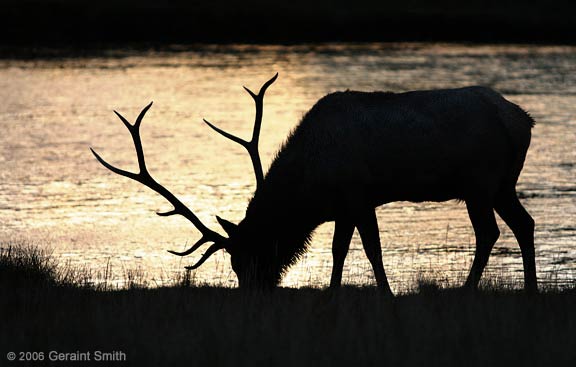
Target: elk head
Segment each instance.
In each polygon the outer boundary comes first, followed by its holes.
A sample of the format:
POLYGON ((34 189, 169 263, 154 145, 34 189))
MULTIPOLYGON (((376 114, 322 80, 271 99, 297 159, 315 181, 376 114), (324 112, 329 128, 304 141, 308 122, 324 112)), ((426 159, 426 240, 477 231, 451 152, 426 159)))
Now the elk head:
MULTIPOLYGON (((240 287, 275 287, 280 280, 282 269, 275 269, 273 264, 266 264, 266 254, 256 250, 263 247, 251 244, 258 239, 255 235, 224 219, 217 217, 218 221, 229 237, 225 237, 205 226, 194 213, 168 190, 154 179, 150 174, 146 166, 139 129, 145 115, 152 105, 152 101, 141 111, 134 124, 130 124, 122 115, 114 111, 130 132, 136 150, 139 168, 139 173, 134 173, 120 169, 110 164, 91 148, 92 153, 101 164, 112 172, 139 182, 164 197, 174 207, 170 211, 156 213, 161 216, 181 215, 190 221, 201 233, 201 237, 188 249, 182 252, 168 250, 172 254, 180 256, 190 255, 206 243, 212 243, 198 261, 193 265, 185 267, 192 271, 200 266, 213 254, 222 249, 226 250, 231 256, 232 267, 238 278, 240 287)), ((223 136, 243 146, 248 152, 252 161, 256 178, 257 190, 261 188, 264 180, 264 176, 258 149, 259 138, 263 114, 263 101, 265 93, 269 86, 278 78, 278 73, 262 86, 258 94, 253 93, 250 89, 243 87, 254 100, 256 108, 255 120, 251 139, 247 141, 231 134, 204 120, 208 126, 223 136)))

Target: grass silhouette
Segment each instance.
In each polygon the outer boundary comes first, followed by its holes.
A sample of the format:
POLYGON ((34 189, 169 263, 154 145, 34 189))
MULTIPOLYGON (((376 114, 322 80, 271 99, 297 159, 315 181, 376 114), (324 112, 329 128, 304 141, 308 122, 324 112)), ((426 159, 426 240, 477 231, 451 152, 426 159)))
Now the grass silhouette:
POLYGON ((0 312, 2 316, 0 338, 2 365, 7 352, 48 352, 123 351, 127 359, 112 365, 154 366, 167 365, 215 366, 225 365, 244 366, 363 366, 390 365, 394 366, 449 365, 481 366, 490 365, 572 365, 576 359, 576 287, 560 288, 550 286, 533 296, 490 281, 477 294, 444 287, 423 278, 412 292, 393 298, 386 298, 373 287, 347 287, 337 290, 306 288, 296 289, 280 288, 271 292, 249 292, 236 289, 197 285, 184 276, 169 287, 149 288, 138 282, 136 277, 124 287, 112 290, 105 286, 91 284, 86 270, 67 269, 57 264, 49 254, 32 246, 10 246, 0 253, 0 312))

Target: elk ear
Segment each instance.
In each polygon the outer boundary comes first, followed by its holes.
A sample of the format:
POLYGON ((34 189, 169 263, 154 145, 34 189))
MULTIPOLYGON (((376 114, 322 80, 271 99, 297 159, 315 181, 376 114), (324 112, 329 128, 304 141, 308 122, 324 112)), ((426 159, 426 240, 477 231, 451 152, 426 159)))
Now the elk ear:
POLYGON ((218 216, 216 216, 218 222, 224 230, 228 235, 230 237, 232 237, 237 231, 237 225, 226 220, 218 216))

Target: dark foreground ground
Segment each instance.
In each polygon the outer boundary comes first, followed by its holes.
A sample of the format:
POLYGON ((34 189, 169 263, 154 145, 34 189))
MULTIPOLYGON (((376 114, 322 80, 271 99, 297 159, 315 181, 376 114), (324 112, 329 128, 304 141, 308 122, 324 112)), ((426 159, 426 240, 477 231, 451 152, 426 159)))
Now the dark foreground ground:
POLYGON ((0 44, 30 47, 49 44, 79 48, 94 47, 101 45, 136 43, 153 44, 206 42, 275 43, 350 41, 440 41, 570 43, 576 42, 576 3, 572 0, 501 0, 497 1, 475 0, 411 0, 407 1, 373 0, 340 1, 318 0, 265 1, 261 0, 238 1, 222 0, 33 0, 1 0, 0 5, 0 44))
POLYGON ((56 278, 43 261, 6 261, 5 253, 0 259, 0 366, 23 366, 46 365, 55 366, 84 365, 88 363, 52 362, 48 361, 50 350, 65 353, 90 351, 93 359, 96 351, 125 353, 126 361, 89 364, 112 366, 473 366, 573 366, 576 361, 576 289, 546 291, 531 297, 521 292, 495 288, 471 294, 455 290, 440 290, 431 285, 424 285, 413 294, 387 299, 372 288, 346 288, 336 291, 309 289, 279 289, 270 293, 248 292, 230 289, 181 285, 157 289, 130 289, 111 291, 64 282, 56 278), (6 357, 8 352, 38 352, 44 352, 44 362, 7 362, 6 357))

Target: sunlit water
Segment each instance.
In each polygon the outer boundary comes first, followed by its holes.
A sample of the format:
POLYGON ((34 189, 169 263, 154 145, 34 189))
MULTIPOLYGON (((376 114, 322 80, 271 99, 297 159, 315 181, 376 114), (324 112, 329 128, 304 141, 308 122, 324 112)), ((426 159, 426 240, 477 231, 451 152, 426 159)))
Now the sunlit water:
MULTIPOLYGON (((11 241, 24 241, 48 247, 63 264, 91 268, 96 279, 107 272, 111 281, 120 282, 136 268, 144 272, 151 285, 168 283, 200 254, 183 259, 169 254, 166 249, 183 250, 200 236, 183 217, 158 218, 153 212, 171 208, 161 197, 134 182, 111 173, 98 164, 88 150, 91 145, 108 160, 125 169, 136 170, 136 159, 128 132, 111 110, 116 109, 132 120, 151 99, 155 103, 143 122, 142 135, 149 168, 153 175, 193 209, 208 226, 219 230, 214 215, 238 222, 255 187, 250 160, 244 150, 212 132, 200 121, 207 119, 240 136, 249 137, 253 119, 253 101, 241 88, 243 84, 255 90, 276 72, 281 74, 266 96, 261 148, 265 168, 270 163, 278 146, 314 102, 329 92, 348 89, 398 91, 478 85, 491 86, 530 112, 537 122, 526 164, 518 186, 524 204, 536 220, 536 249, 539 280, 569 282, 576 278, 576 47, 418 45, 367 45, 277 46, 207 46, 167 52, 118 53, 88 58, 66 58, 30 61, 0 60, 0 236, 4 246, 11 241)), ((400 202, 378 208, 384 263, 393 289, 402 290, 413 285, 421 273, 456 286, 467 273, 473 256, 474 236, 464 205, 455 202, 415 204, 400 202)), ((319 226, 307 256, 285 276, 284 286, 327 286, 330 276, 332 223, 319 226)), ((503 233, 492 254, 486 273, 511 281, 523 279, 520 251, 509 229, 501 223, 503 233)), ((356 233, 345 265, 344 282, 356 284, 373 284, 373 275, 356 233)), ((192 276, 206 283, 234 286, 236 281, 226 253, 217 254, 192 276)))

